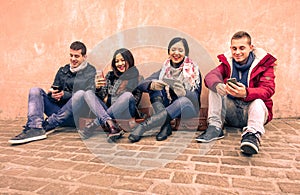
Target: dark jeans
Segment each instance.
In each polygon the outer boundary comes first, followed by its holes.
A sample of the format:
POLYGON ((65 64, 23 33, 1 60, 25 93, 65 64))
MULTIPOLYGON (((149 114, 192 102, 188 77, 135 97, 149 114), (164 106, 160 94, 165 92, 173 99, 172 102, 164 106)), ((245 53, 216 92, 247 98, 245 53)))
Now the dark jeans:
POLYGON ((166 108, 166 110, 171 118, 171 119, 178 118, 180 118, 179 117, 183 119, 186 118, 190 118, 198 116, 198 113, 199 109, 195 108, 191 101, 186 97, 180 97, 174 101, 170 103, 164 90, 160 91, 154 91, 150 90, 148 91, 150 98, 150 100, 155 97, 160 96, 163 98, 163 103, 166 108))

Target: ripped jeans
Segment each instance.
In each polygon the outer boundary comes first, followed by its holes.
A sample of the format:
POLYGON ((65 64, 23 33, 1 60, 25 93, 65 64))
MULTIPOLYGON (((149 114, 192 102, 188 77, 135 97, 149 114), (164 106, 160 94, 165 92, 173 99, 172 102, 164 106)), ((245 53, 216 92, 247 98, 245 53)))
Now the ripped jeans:
POLYGON ((266 106, 261 99, 256 99, 251 102, 247 102, 237 99, 231 99, 226 96, 222 96, 215 92, 209 89, 209 94, 208 123, 209 125, 213 125, 217 127, 222 128, 224 123, 234 127, 243 128, 243 133, 250 132, 254 133, 259 132, 262 136, 265 132, 264 127, 268 117, 268 111, 266 106))

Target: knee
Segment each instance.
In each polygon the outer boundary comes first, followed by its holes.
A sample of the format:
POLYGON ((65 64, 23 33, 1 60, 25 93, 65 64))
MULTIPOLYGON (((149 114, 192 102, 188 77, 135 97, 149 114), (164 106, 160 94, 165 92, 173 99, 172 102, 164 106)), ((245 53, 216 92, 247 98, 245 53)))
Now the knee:
POLYGON ((30 89, 29 94, 32 95, 41 95, 43 90, 43 89, 36 87, 34 87, 30 89))
POLYGON ((85 91, 83 94, 84 98, 87 98, 91 96, 92 95, 94 95, 94 92, 91 90, 87 90, 89 91, 85 91))
POLYGON ((84 96, 85 92, 86 91, 80 90, 78 91, 76 91, 73 96, 84 96))
POLYGON ((256 106, 263 107, 264 109, 265 105, 265 104, 262 99, 256 99, 249 105, 251 106, 253 106, 258 107, 256 106))
POLYGON ((85 92, 82 90, 78 90, 80 91, 75 92, 72 97, 74 99, 78 100, 84 98, 84 96, 85 92))
POLYGON ((189 105, 193 103, 186 97, 181 97, 177 99, 179 100, 177 101, 179 101, 181 105, 189 105))
POLYGON ((124 92, 122 95, 123 98, 130 99, 134 99, 134 97, 132 93, 130 92, 124 92))

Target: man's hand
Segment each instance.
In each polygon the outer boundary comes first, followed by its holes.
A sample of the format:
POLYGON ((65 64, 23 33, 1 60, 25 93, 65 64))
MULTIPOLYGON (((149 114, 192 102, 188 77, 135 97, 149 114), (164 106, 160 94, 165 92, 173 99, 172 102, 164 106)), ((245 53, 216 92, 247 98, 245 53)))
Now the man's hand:
POLYGON ((227 86, 223 83, 218 83, 216 86, 216 90, 219 95, 223 96, 227 95, 225 87, 227 86))
POLYGON ((59 92, 59 90, 55 90, 51 89, 53 90, 50 89, 51 93, 52 93, 51 96, 52 98, 58 101, 60 101, 60 100, 63 96, 64 95, 64 91, 63 90, 59 92))
POLYGON ((245 85, 239 82, 236 83, 236 84, 229 82, 228 82, 225 87, 226 93, 238 98, 245 98, 247 95, 247 93, 245 85))

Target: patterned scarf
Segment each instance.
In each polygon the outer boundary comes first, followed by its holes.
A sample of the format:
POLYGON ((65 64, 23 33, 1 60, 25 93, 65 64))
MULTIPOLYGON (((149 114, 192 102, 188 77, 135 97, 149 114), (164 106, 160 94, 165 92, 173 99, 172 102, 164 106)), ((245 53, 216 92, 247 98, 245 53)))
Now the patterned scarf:
POLYGON ((186 56, 181 65, 177 68, 172 67, 170 61, 170 59, 167 59, 164 63, 161 71, 159 76, 159 80, 162 80, 163 78, 174 79, 181 81, 181 82, 184 86, 186 90, 194 91, 195 89, 199 87, 200 83, 199 73, 199 69, 197 65, 191 59, 186 56))

